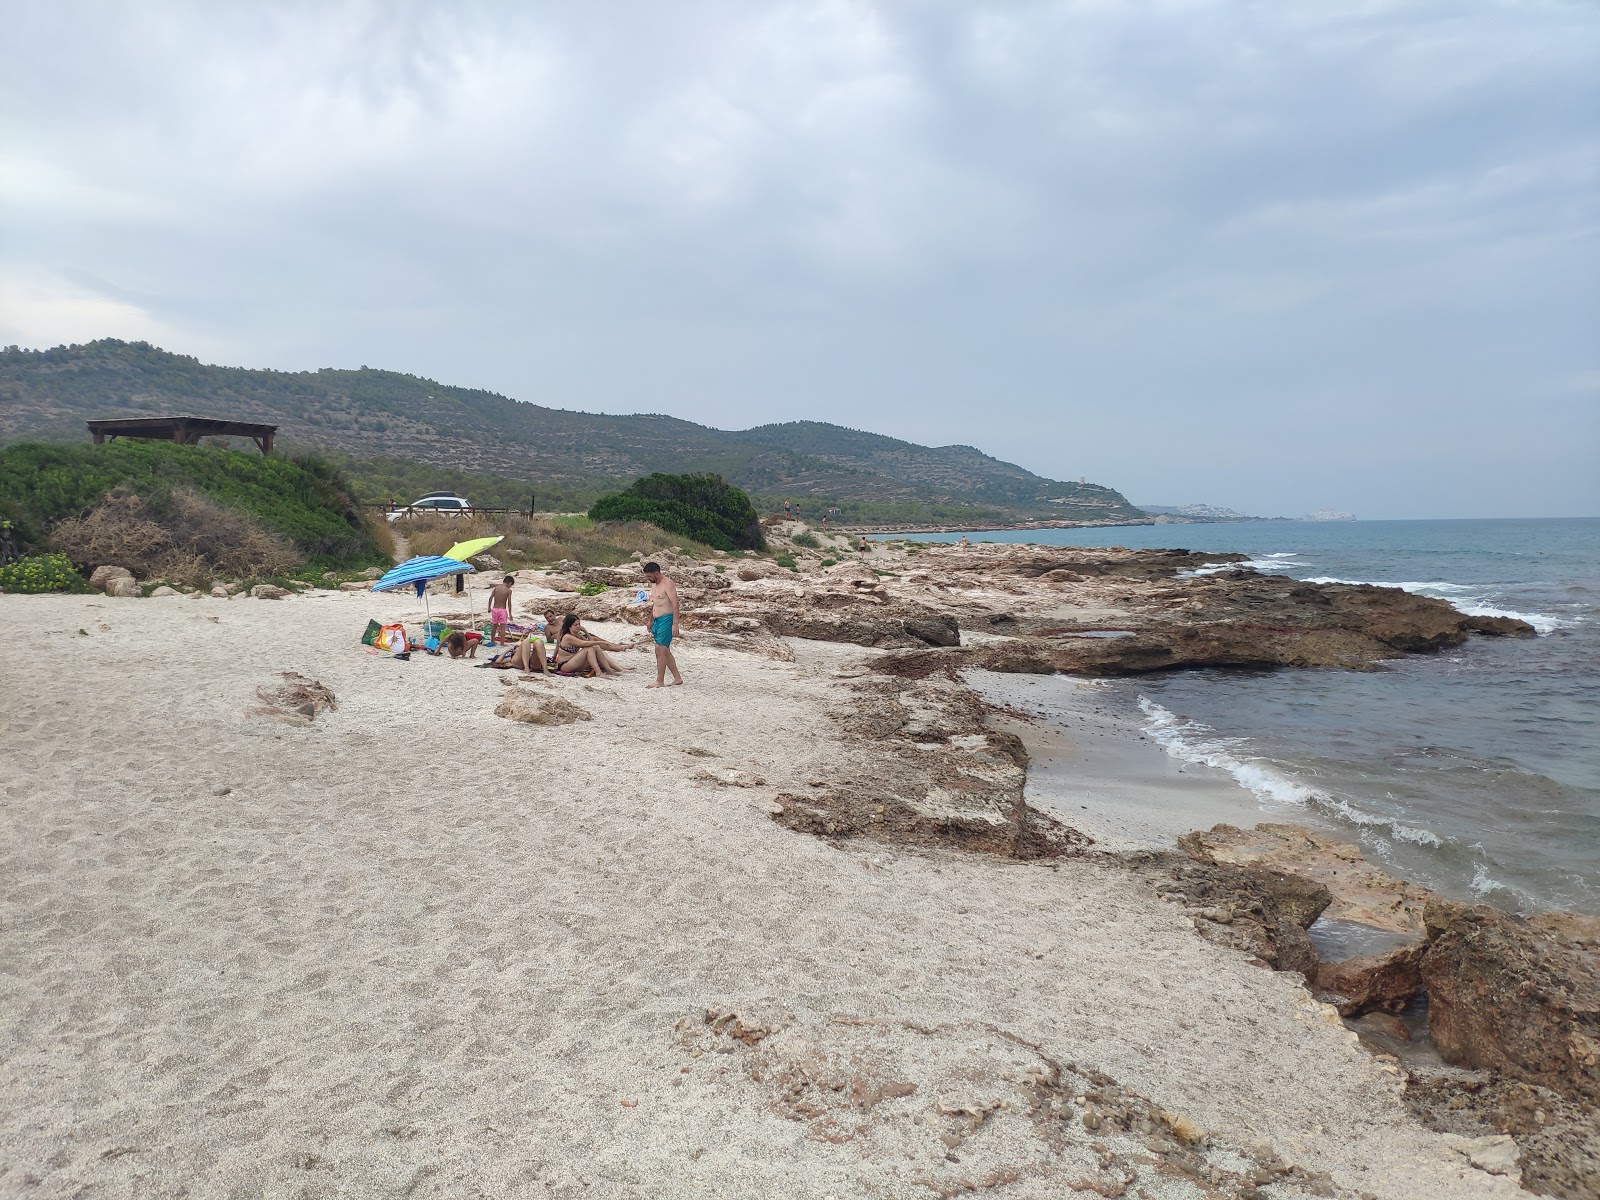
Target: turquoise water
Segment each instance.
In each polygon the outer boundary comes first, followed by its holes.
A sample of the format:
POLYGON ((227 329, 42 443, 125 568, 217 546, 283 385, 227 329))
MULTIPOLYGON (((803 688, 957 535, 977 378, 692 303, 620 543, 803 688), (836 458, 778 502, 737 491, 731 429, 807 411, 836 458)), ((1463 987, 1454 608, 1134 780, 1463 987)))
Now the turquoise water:
MULTIPOLYGON (((1149 734, 1172 755, 1228 770, 1256 797, 1266 819, 1303 821, 1337 829, 1401 874, 1455 896, 1484 900, 1517 912, 1559 907, 1600 914, 1600 519, 1320 522, 1276 522, 967 534, 974 541, 1026 541, 1058 545, 1169 547, 1248 554, 1255 569, 1311 580, 1379 583, 1445 599, 1466 613, 1521 616, 1541 631, 1535 641, 1475 638, 1452 652, 1393 660, 1383 672, 1211 670, 1163 673, 1112 684, 1124 704, 1139 709, 1149 734)), ((919 540, 955 540, 954 535, 922 535, 919 540)))

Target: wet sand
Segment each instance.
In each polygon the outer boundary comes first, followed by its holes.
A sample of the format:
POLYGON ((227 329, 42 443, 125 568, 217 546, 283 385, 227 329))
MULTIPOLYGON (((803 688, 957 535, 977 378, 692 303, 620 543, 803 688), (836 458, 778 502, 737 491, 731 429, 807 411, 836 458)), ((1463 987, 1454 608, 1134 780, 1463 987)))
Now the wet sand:
POLYGON ((1029 676, 973 671, 964 678, 990 704, 1032 719, 1001 713, 989 718, 993 726, 1019 735, 1031 755, 1026 795, 1029 803, 1052 812, 1094 838, 1101 848, 1111 850, 1171 848, 1179 835, 1223 823, 1249 827, 1265 817, 1254 799, 1225 772, 1176 760, 1142 733, 1138 718, 1117 712, 1098 682, 1065 676, 1029 676))

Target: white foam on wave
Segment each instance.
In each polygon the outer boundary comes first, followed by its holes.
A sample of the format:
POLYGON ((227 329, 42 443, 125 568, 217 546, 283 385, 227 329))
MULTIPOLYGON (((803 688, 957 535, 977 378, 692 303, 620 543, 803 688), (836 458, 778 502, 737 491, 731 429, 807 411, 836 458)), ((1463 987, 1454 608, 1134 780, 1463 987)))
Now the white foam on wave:
POLYGON ((1572 623, 1547 614, 1524 612, 1498 607, 1481 594, 1481 587, 1437 581, 1381 581, 1359 580, 1323 576, 1306 578, 1305 583, 1361 585, 1400 589, 1410 593, 1445 600, 1465 616, 1503 617, 1528 622, 1539 634, 1547 634, 1572 623), (1474 597, 1468 593, 1480 593, 1474 597))
POLYGON ((1371 828, 1397 840, 1435 847, 1443 845, 1439 835, 1363 811, 1340 797, 1318 790, 1281 773, 1265 760, 1241 753, 1249 739, 1223 737, 1202 723, 1184 720, 1142 694, 1137 704, 1147 718, 1145 732, 1173 758, 1229 772, 1238 783, 1268 806, 1314 807, 1359 827, 1371 828))
POLYGON ((1189 578, 1211 575, 1235 569, 1247 568, 1259 571, 1283 571, 1302 565, 1296 552, 1275 552, 1237 562, 1213 563, 1204 563, 1195 569, 1179 573, 1178 578, 1189 578))

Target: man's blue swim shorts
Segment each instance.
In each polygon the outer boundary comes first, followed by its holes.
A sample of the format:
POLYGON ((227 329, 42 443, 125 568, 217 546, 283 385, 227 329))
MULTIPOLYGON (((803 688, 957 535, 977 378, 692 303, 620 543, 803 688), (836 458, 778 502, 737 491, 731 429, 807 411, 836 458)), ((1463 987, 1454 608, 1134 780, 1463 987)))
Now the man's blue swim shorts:
POLYGON ((651 630, 656 644, 665 647, 670 646, 672 640, 674 621, 672 614, 668 613, 654 618, 651 624, 651 630))

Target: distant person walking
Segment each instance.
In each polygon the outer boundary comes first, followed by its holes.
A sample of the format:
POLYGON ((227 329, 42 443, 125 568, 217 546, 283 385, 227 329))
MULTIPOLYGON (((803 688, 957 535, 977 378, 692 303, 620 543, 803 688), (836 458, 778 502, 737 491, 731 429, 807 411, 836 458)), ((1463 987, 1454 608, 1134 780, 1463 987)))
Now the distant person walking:
POLYGON ((679 593, 674 582, 663 574, 659 565, 652 561, 643 564, 643 572, 650 586, 649 595, 652 613, 651 630, 653 638, 657 672, 656 682, 646 686, 654 688, 682 685, 683 681, 670 648, 681 614, 679 593), (670 684, 665 680, 669 671, 672 678, 670 684))
POLYGON ((496 585, 491 592, 489 601, 491 626, 490 641, 497 644, 504 640, 506 632, 505 627, 510 621, 511 598, 515 580, 513 576, 505 575, 501 583, 496 585))
POLYGON ((791 513, 791 502, 786 499, 784 503, 784 512, 787 517, 791 513))

